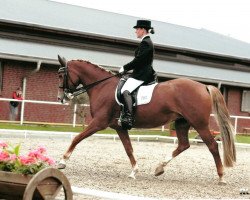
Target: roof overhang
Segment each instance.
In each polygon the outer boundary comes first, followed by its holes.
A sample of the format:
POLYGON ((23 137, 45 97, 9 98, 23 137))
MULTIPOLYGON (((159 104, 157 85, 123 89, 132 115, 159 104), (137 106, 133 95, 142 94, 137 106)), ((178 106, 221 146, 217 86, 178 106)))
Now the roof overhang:
MULTIPOLYGON (((118 69, 133 58, 132 56, 118 54, 114 53, 93 51, 81 49, 76 49, 68 47, 58 46, 46 44, 34 43, 22 41, 15 41, 8 39, 0 39, 0 58, 5 59, 32 62, 36 63, 40 61, 44 64, 60 65, 57 60, 57 54, 64 56, 67 60, 78 59, 88 60, 94 63, 105 67, 111 70, 118 71, 118 69)), ((159 76, 169 78, 177 78, 184 77, 203 82, 211 83, 228 85, 240 87, 250 88, 250 71, 238 71, 227 69, 216 68, 209 66, 204 66, 178 62, 162 60, 155 59, 154 64, 154 68, 157 72, 159 76)))

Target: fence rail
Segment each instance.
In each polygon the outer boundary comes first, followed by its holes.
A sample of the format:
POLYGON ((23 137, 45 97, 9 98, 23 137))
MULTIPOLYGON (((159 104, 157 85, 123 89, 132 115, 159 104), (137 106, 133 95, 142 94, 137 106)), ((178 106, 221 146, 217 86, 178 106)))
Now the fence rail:
MULTIPOLYGON (((22 106, 21 107, 21 111, 20 124, 22 125, 24 122, 25 102, 26 103, 45 104, 56 105, 69 105, 68 103, 62 104, 59 102, 47 101, 29 100, 19 100, 7 98, 0 98, 0 101, 9 101, 7 102, 14 101, 21 102, 22 106)), ((237 132, 238 124, 238 120, 241 119, 245 119, 250 120, 250 117, 246 116, 240 116, 230 115, 230 118, 234 119, 234 121, 235 135, 237 132)), ((76 116, 77 104, 75 104, 74 107, 74 112, 72 122, 72 126, 75 127, 76 125, 76 116)), ((162 129, 162 133, 165 129, 165 126, 162 126, 161 131, 162 129)), ((90 105, 84 104, 84 106, 88 106, 90 105)), ((211 116, 214 116, 214 114, 211 114, 211 116)), ((250 126, 249 127, 250 129, 250 126)))
MULTIPOLYGON (((235 135, 237 133, 238 123, 238 119, 245 119, 250 120, 250 117, 244 116, 240 116, 230 115, 230 118, 232 118, 236 121, 234 123, 235 135)), ((214 114, 211 114, 211 116, 214 116, 214 114)))

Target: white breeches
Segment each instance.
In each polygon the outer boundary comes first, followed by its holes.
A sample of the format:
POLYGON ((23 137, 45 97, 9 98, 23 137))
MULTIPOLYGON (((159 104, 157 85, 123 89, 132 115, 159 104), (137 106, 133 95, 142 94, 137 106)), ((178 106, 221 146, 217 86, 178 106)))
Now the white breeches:
POLYGON ((122 95, 123 93, 123 92, 127 90, 128 91, 131 93, 138 87, 143 84, 144 81, 135 79, 133 78, 128 78, 128 79, 123 86, 121 90, 122 95))

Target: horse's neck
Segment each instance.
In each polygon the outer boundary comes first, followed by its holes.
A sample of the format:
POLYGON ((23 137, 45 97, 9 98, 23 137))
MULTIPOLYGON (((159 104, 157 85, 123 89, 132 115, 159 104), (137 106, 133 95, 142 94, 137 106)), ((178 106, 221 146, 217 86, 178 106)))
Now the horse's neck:
POLYGON ((95 82, 105 78, 111 76, 112 74, 97 66, 91 63, 84 61, 82 61, 80 72, 80 76, 85 85, 88 85, 95 82))
MULTIPOLYGON (((80 75, 81 79, 85 86, 96 82, 111 76, 114 75, 97 66, 87 62, 84 61, 80 64, 83 66, 80 66, 80 75)), ((102 82, 98 84, 88 91, 87 91, 89 96, 91 97, 92 95, 98 93, 98 91, 103 90, 109 90, 109 87, 111 86, 117 85, 118 81, 118 80, 115 81, 114 79, 118 79, 115 77, 110 79, 109 79, 102 82)))

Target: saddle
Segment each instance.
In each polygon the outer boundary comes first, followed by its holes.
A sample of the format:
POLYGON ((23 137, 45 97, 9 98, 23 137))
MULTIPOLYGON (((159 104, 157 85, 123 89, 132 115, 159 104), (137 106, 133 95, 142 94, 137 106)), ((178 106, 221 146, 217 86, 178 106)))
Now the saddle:
MULTIPOLYGON (((140 105, 146 104, 150 102, 154 88, 157 84, 157 79, 156 79, 151 82, 144 84, 143 84, 134 90, 131 95, 132 96, 133 104, 133 112, 135 112, 137 106, 140 105)), ((121 92, 121 90, 123 86, 129 77, 130 76, 123 76, 120 80, 118 84, 116 89, 115 96, 116 102, 120 105, 121 109, 121 115, 124 114, 124 104, 121 92)))

